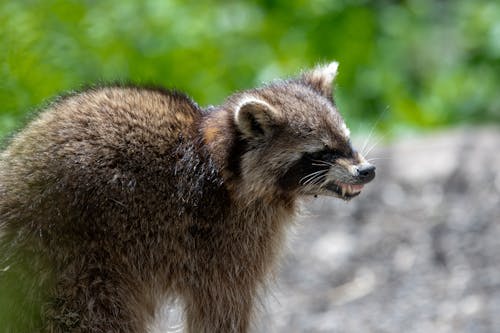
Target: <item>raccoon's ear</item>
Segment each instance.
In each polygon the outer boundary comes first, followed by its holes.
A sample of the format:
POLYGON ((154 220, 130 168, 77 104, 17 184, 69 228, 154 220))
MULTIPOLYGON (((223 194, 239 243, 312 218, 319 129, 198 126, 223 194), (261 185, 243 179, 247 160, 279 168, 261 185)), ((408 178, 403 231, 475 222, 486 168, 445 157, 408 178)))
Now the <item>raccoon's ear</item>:
POLYGON ((332 98, 332 84, 337 74, 339 63, 334 61, 328 64, 318 66, 315 68, 302 74, 299 80, 303 83, 310 86, 314 89, 322 94, 331 100, 332 98))
POLYGON ((236 125, 245 138, 249 139, 269 136, 273 132, 275 110, 268 104, 264 101, 252 98, 244 101, 237 107, 234 117, 236 125))

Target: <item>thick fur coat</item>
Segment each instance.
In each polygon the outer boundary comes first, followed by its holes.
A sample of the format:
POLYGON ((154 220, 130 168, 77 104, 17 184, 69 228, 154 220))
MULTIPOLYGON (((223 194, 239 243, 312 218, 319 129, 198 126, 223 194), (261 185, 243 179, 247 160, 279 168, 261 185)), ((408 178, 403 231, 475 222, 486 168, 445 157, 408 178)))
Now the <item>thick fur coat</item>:
POLYGON ((146 332, 164 298, 170 295, 180 297, 185 305, 186 327, 189 332, 248 332, 257 295, 273 267, 282 246, 285 230, 296 211, 297 200, 300 196, 323 194, 349 198, 359 193, 363 184, 373 178, 373 170, 351 146, 345 125, 332 102, 331 84, 336 72, 336 62, 305 73, 295 79, 275 82, 264 87, 235 94, 220 106, 203 110, 184 94, 161 89, 113 86, 90 89, 55 101, 11 141, 0 157, 0 292, 6 296, 2 302, 8 307, 0 317, 0 324, 8 332, 146 332))

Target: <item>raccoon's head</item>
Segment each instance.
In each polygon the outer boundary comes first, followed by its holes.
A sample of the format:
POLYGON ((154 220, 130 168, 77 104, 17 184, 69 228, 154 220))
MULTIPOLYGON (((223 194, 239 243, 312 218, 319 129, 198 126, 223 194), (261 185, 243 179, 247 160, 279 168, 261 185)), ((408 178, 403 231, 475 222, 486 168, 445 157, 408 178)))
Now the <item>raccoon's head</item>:
POLYGON ((276 82, 262 88, 247 91, 232 97, 234 127, 238 134, 238 140, 231 149, 230 157, 233 161, 228 164, 239 177, 238 190, 248 196, 268 196, 284 194, 295 195, 324 195, 333 196, 348 200, 360 194, 364 184, 370 182, 375 176, 375 167, 369 163, 352 147, 347 126, 335 106, 332 95, 332 84, 337 72, 338 63, 334 62, 325 66, 320 66, 294 79, 276 82))

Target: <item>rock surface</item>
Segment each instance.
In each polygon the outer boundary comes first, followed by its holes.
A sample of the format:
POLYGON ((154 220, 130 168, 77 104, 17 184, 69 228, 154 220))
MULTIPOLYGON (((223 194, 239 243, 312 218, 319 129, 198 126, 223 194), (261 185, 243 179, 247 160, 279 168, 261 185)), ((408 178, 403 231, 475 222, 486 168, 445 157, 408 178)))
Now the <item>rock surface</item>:
POLYGON ((370 154, 377 166, 377 176, 373 183, 367 186, 361 196, 348 203, 335 199, 317 199, 305 204, 305 210, 296 227, 279 276, 266 303, 266 314, 260 321, 256 332, 354 332, 358 333, 389 332, 475 332, 500 332, 500 128, 481 129, 462 129, 399 142, 370 154))

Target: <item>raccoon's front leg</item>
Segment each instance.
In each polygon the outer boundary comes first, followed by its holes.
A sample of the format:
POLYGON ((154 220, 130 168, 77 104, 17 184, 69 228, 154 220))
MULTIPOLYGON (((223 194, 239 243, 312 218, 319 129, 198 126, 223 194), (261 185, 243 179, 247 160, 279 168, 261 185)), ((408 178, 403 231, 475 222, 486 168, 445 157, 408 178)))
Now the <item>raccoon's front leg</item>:
POLYGON ((248 332, 253 308, 254 290, 248 286, 234 286, 226 285, 219 283, 215 286, 211 286, 206 289, 196 289, 192 290, 186 300, 187 333, 243 333, 248 332))

